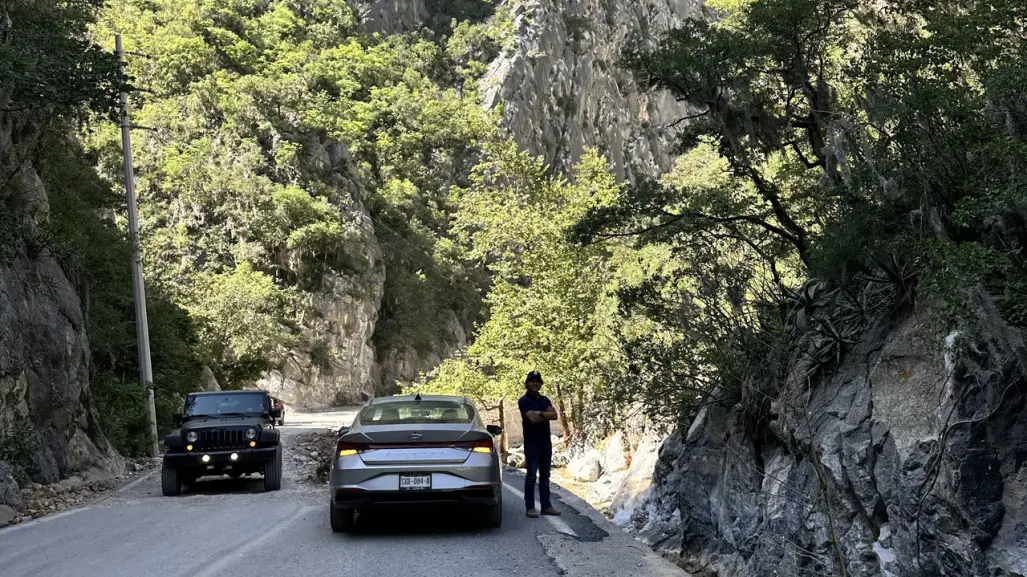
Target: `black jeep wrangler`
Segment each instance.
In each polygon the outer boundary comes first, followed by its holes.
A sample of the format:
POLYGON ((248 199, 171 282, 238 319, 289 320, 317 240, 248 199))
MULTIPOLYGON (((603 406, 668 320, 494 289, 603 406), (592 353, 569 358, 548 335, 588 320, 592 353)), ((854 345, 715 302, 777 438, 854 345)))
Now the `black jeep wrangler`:
POLYGON ((186 397, 183 412, 174 414, 174 423, 179 430, 165 437, 166 449, 162 465, 162 491, 165 496, 178 495, 199 477, 226 474, 236 479, 244 474, 262 473, 265 491, 279 490, 281 486, 282 462, 279 431, 274 428, 274 421, 280 417, 280 410, 273 406, 266 391, 248 391, 193 392, 186 397))

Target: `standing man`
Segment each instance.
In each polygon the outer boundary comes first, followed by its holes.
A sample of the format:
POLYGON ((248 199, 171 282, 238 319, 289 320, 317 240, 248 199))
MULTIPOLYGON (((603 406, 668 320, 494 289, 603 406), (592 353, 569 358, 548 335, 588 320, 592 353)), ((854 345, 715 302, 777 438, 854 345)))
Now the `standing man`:
POLYGON ((549 484, 552 455, 552 445, 549 422, 558 419, 556 410, 548 398, 539 393, 543 383, 539 371, 531 371, 527 376, 525 382, 526 393, 518 401, 519 409, 522 415, 522 421, 525 455, 527 463, 527 471, 524 491, 527 516, 533 518, 539 517, 534 505, 534 492, 537 473, 539 494, 543 515, 560 515, 560 512, 553 508, 550 499, 550 488, 549 484))

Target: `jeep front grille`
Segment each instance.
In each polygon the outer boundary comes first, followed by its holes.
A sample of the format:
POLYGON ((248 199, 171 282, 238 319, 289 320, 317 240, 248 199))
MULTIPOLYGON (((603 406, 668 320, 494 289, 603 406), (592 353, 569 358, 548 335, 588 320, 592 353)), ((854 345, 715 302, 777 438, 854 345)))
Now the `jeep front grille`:
POLYGON ((219 430, 209 430, 201 432, 197 443, 197 450, 227 450, 244 448, 246 445, 244 434, 245 429, 221 429, 219 430))

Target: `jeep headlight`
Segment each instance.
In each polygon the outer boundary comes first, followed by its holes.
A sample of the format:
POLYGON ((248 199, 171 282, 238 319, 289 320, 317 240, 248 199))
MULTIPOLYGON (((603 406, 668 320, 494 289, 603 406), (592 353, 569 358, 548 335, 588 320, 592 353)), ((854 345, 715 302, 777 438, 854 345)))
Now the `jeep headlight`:
POLYGON ((248 428, 245 432, 246 439, 250 440, 254 440, 257 436, 257 430, 254 428, 248 428))
POLYGON ((198 439, 198 433, 194 431, 191 431, 186 434, 186 441, 190 443, 195 443, 198 439))

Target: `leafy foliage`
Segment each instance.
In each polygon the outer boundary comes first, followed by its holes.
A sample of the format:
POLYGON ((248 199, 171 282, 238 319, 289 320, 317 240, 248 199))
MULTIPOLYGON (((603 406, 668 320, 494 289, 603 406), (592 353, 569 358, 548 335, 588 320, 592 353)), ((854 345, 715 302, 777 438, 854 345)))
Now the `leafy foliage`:
POLYGON ((621 371, 620 353, 614 332, 615 308, 607 289, 615 280, 606 261, 609 251, 600 247, 580 247, 569 243, 563 231, 593 206, 601 206, 613 198, 619 189, 602 158, 590 150, 577 165, 572 182, 550 175, 542 161, 518 150, 511 141, 488 145, 485 159, 475 170, 471 186, 456 192, 458 207, 454 229, 466 255, 489 270, 494 281, 485 300, 490 318, 478 328, 475 340, 462 356, 446 362, 418 386, 428 390, 456 391, 487 401, 515 398, 523 391, 523 377, 531 368, 540 370, 552 387, 550 394, 566 406, 575 405, 574 422, 576 429, 601 427, 613 415, 605 414, 606 405, 594 401, 605 394, 604 383, 621 371))
POLYGON ((680 139, 684 155, 665 182, 646 182, 627 190, 610 206, 594 208, 571 232, 583 244, 613 238, 634 238, 637 247, 667 247, 675 256, 674 265, 621 295, 621 308, 638 312, 689 341, 689 348, 642 339, 626 341, 644 395, 686 416, 707 399, 728 403, 748 425, 758 425, 776 388, 797 375, 813 384, 830 373, 873 323, 927 304, 942 325, 965 325, 973 313, 966 289, 977 284, 989 288, 1011 322, 1023 322, 1015 301, 1024 285, 1019 213, 1024 202, 1023 102, 1007 89, 1025 78, 1021 4, 901 3, 880 8, 846 0, 727 0, 710 5, 724 16, 716 22, 692 20, 668 34, 655 49, 631 48, 623 60, 646 86, 669 90, 696 110, 680 139))
POLYGON ((0 25, 0 78, 7 93, 0 102, 0 112, 41 113, 48 117, 61 116, 74 116, 84 107, 116 119, 118 93, 123 84, 115 56, 84 37, 85 30, 101 4, 99 0, 5 0, 0 6, 0 14, 5 15, 4 24, 0 25))
POLYGON ((31 424, 25 421, 20 421, 13 425, 10 429, 0 435, 0 461, 5 461, 11 465, 12 473, 19 485, 24 486, 28 484, 32 463, 32 459, 37 447, 36 433, 31 424))
MULTIPOLYGON (((456 66, 437 41, 414 34, 371 38, 361 31, 345 0, 189 2, 121 0, 111 3, 94 35, 108 39, 115 29, 123 32, 127 49, 149 57, 132 59, 129 67, 138 85, 147 89, 135 102, 134 122, 148 129, 134 131, 143 241, 151 276, 192 315, 206 359, 223 385, 234 386, 253 378, 296 339, 287 336, 303 314, 301 294, 326 290, 335 276, 362 278, 375 274, 371 244, 377 237, 385 253, 386 290, 376 342, 381 347, 431 349, 440 339, 450 310, 462 311, 477 300, 466 266, 447 257, 444 245, 451 207, 446 204, 447 188, 466 177, 474 163, 475 141, 495 124, 477 105, 476 91, 446 87, 456 66), (373 230, 363 215, 370 210, 373 230)), ((113 181, 118 179, 117 132, 110 127, 91 132, 87 142, 100 155, 103 172, 113 181)))

